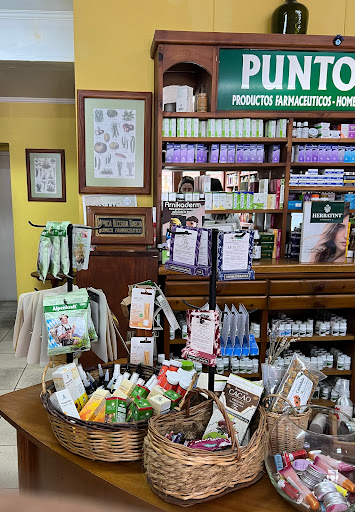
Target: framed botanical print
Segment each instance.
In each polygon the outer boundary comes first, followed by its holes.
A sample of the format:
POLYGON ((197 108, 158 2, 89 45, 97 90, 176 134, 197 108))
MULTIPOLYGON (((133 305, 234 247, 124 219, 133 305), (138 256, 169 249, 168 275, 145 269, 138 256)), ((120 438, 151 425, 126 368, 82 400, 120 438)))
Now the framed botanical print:
POLYGON ((29 201, 62 202, 66 202, 65 164, 65 154, 64 150, 41 149, 26 149, 27 186, 29 201))
POLYGON ((87 194, 149 194, 151 185, 151 116, 152 94, 143 92, 122 92, 78 90, 77 94, 78 136, 79 192, 87 194))

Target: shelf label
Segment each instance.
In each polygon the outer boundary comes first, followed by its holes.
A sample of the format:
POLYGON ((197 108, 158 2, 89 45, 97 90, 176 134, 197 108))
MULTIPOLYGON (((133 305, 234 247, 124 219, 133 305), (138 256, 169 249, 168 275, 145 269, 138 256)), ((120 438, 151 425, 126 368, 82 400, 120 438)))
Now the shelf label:
POLYGON ((355 110, 355 53, 322 52, 280 51, 229 49, 220 49, 219 54, 218 97, 217 110, 245 110, 314 111, 333 110, 340 111, 355 110))

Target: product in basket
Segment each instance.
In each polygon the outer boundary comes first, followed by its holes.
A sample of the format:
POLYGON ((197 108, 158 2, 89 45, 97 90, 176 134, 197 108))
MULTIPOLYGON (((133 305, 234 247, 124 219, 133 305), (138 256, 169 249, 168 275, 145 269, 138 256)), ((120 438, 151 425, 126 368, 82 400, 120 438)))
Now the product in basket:
POLYGON ((126 421, 126 400, 118 397, 110 397, 106 398, 105 411, 105 423, 122 423, 126 421))
POLYGON ((109 396, 109 391, 101 389, 97 389, 92 395, 87 403, 80 412, 80 419, 88 421, 98 421, 95 419, 101 411, 102 408, 105 411, 106 398, 109 396))
POLYGON ((313 365, 307 362, 301 357, 295 353, 287 370, 276 392, 279 397, 275 398, 272 404, 271 408, 273 412, 284 412, 282 411, 289 406, 285 399, 295 407, 309 404, 319 381, 324 379, 327 377, 313 365))
POLYGON ((69 364, 61 366, 55 369, 52 375, 53 380, 56 391, 60 391, 66 389, 68 390, 74 402, 76 409, 80 412, 85 405, 88 401, 88 397, 76 366, 75 363, 69 363, 69 364))

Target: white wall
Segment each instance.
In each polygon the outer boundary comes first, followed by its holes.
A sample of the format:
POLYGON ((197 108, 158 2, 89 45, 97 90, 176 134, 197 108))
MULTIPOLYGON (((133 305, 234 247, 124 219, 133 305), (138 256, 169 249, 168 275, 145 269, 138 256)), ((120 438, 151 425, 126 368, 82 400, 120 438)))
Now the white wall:
MULTIPOLYGON (((0 300, 17 300, 15 261, 13 227, 11 191, 10 170, 9 152, 0 151, 0 300)), ((24 252, 27 249, 23 248, 24 252)))

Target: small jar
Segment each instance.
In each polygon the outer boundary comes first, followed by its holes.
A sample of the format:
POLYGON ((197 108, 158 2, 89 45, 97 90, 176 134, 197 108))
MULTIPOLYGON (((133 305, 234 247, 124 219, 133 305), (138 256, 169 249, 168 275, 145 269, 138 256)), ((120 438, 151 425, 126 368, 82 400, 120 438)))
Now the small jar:
POLYGON ((295 323, 293 323, 292 326, 292 335, 294 336, 298 336, 299 334, 299 324, 295 323))
POLYGON ((278 332, 278 336, 285 336, 286 324, 284 323, 280 323, 279 325, 278 332))
POLYGON ((325 322, 321 322, 319 328, 319 336, 326 336, 326 324, 325 322))
POLYGON ((218 374, 223 374, 224 372, 224 364, 222 359, 218 357, 216 365, 217 373, 218 374))
POLYGON ((299 333, 300 337, 305 337, 306 335, 306 323, 302 323, 300 324, 299 333))
POLYGON ((320 398, 324 400, 328 400, 329 396, 329 390, 328 386, 324 386, 321 391, 321 393, 320 398))
POLYGON ((236 358, 232 358, 231 361, 231 368, 233 373, 239 373, 239 360, 236 358))
POLYGON ((351 357, 349 356, 345 356, 344 366, 344 370, 350 370, 351 366, 351 357))
POLYGON ((239 373, 246 373, 246 363, 245 359, 242 358, 240 361, 239 369, 239 373))
POLYGON ((285 336, 290 337, 291 335, 291 325, 290 323, 286 323, 285 326, 285 336))
POLYGON ((334 360, 333 355, 329 354, 326 359, 326 364, 328 368, 332 368, 333 366, 333 364, 334 360))
POLYGON ((332 335, 335 336, 339 336, 340 329, 340 325, 339 322, 333 322, 332 325, 332 335))
POLYGON ((326 326, 326 335, 330 335, 331 331, 330 326, 330 321, 327 321, 325 322, 326 326))
POLYGON ((253 365, 252 360, 248 360, 246 366, 246 373, 250 374, 253 373, 253 365))
POLYGON ((320 397, 320 387, 318 384, 317 387, 316 387, 312 398, 315 399, 319 399, 320 397))
POLYGON ((339 396, 339 395, 335 388, 332 388, 331 391, 330 399, 332 402, 336 402, 339 396))
POLYGON ((345 368, 345 358, 342 354, 342 356, 339 356, 337 360, 337 369, 340 370, 344 370, 345 368))
POLYGON ((317 366, 318 370, 322 370, 323 368, 323 356, 318 356, 317 359, 317 366))
POLYGON ((175 335, 175 330, 170 327, 169 332, 169 336, 170 340, 174 340, 176 336, 175 335))
POLYGON ((309 323, 307 320, 306 327, 306 333, 307 337, 312 337, 313 335, 313 323, 309 323))
POLYGON ((256 338, 260 338, 260 334, 261 330, 260 328, 260 324, 254 323, 254 327, 253 331, 255 339, 256 338))
POLYGON ((339 335, 341 336, 345 336, 347 332, 347 322, 345 321, 341 321, 339 325, 339 335))
POLYGON ((187 324, 183 324, 182 327, 182 339, 187 339, 187 324))

